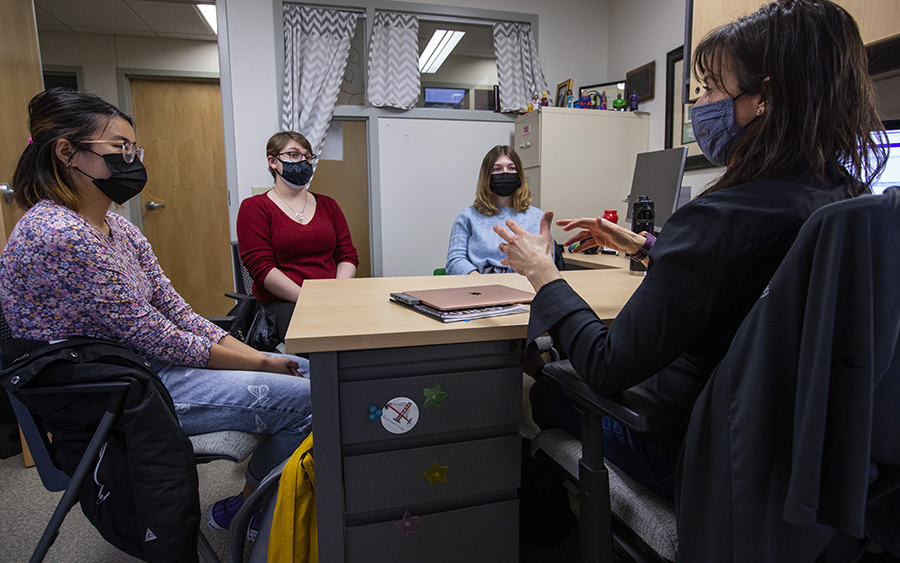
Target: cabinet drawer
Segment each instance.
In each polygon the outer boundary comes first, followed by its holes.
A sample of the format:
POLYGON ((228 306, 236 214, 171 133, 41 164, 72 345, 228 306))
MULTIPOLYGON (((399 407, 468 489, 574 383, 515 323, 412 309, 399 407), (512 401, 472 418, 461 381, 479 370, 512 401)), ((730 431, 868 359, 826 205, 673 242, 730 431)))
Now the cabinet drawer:
POLYGON ((519 487, 521 438, 517 435, 389 452, 344 457, 345 507, 348 515, 393 508, 401 509, 407 506, 513 489, 519 487), (446 481, 433 484, 423 473, 431 469, 433 463, 447 467, 446 481))
POLYGON ((398 436, 419 436, 519 423, 522 410, 522 383, 521 366, 490 370, 340 383, 341 435, 343 444, 365 443, 396 438, 398 436), (370 407, 382 408, 389 400, 402 396, 412 400, 418 408, 418 419, 414 427, 404 434, 393 434, 386 430, 379 419, 369 420, 370 407), (425 406, 424 389, 431 389, 440 384, 440 390, 448 394, 438 406, 425 406))
POLYGON ((540 165, 541 161, 541 150, 540 133, 541 117, 539 112, 536 111, 523 118, 519 118, 515 124, 514 140, 515 144, 514 148, 521 159, 523 168, 527 168, 540 165))
POLYGON ((401 529, 395 524, 404 517, 400 512, 396 521, 348 528, 346 532, 348 556, 348 561, 389 561, 393 563, 448 563, 471 562, 514 563, 518 562, 518 501, 513 500, 494 504, 421 516, 415 524, 416 531, 401 535, 401 529))

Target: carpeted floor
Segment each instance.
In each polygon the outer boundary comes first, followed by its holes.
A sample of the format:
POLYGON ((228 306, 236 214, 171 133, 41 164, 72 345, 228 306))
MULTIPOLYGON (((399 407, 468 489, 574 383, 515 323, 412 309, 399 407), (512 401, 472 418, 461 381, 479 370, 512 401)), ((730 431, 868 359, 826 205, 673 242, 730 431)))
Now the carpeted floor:
MULTIPOLYGON (((28 560, 62 494, 49 492, 43 488, 36 470, 23 468, 22 454, 0 461, 0 536, 0 561, 20 562, 28 560)), ((140 561, 119 551, 105 541, 88 522, 77 505, 66 518, 61 528, 59 536, 44 560, 49 563, 115 563, 140 561)), ((199 466, 201 505, 204 509, 210 503, 233 494, 240 489, 243 483, 244 466, 224 461, 217 461, 199 466)), ((520 562, 525 563, 574 563, 580 560, 577 528, 559 546, 552 548, 541 548, 524 545, 520 547, 520 562)), ((203 532, 221 559, 227 561, 227 532, 211 530, 203 523, 203 532)))

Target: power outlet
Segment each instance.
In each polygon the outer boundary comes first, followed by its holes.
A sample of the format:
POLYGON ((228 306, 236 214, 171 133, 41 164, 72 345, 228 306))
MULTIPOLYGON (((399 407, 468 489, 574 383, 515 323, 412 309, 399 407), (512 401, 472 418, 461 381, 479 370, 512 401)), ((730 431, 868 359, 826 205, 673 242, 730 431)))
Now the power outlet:
POLYGON ((274 188, 274 186, 252 186, 252 195, 257 195, 262 194, 274 188))

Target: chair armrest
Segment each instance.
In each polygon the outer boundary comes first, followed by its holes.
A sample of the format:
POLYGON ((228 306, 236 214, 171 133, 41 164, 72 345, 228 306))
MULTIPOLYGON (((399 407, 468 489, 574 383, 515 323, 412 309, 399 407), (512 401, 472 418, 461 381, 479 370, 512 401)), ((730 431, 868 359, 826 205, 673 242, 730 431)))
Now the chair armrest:
POLYGON ((557 381, 562 385, 566 393, 581 407, 597 415, 611 417, 624 426, 638 432, 653 432, 670 429, 674 424, 683 424, 683 418, 679 413, 643 389, 636 386, 611 396, 602 396, 596 393, 578 375, 568 359, 549 363, 544 366, 543 373, 557 381))
POLYGON ((250 296, 248 295, 243 293, 231 292, 230 292, 223 294, 227 297, 232 299, 239 300, 239 301, 248 297, 250 296))
POLYGON ((228 330, 236 318, 235 316, 221 316, 217 317, 206 317, 208 320, 220 328, 224 330, 228 330))

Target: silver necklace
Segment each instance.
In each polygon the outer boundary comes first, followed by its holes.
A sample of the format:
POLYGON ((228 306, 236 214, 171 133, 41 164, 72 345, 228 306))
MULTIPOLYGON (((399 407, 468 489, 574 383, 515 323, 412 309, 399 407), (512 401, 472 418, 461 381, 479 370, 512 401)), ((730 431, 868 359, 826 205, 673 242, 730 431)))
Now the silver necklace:
POLYGON ((277 192, 278 191, 273 190, 273 192, 291 211, 294 215, 297 220, 301 222, 304 220, 303 213, 308 203, 308 193, 306 196, 302 210, 299 212, 295 211, 277 192))

